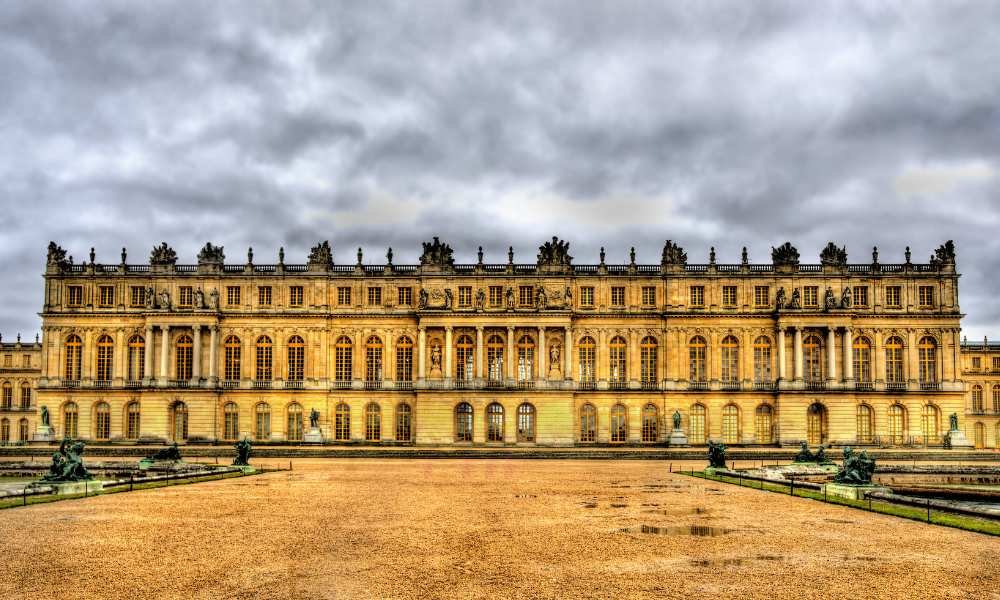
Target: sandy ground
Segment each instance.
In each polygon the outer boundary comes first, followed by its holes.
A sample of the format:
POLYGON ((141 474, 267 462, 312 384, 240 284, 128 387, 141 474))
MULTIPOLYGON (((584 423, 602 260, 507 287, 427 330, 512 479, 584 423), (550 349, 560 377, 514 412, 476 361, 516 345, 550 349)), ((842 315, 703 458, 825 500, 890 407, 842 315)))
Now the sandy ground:
POLYGON ((1000 539, 667 473, 664 464, 654 461, 448 460, 311 459, 294 461, 294 471, 115 495, 0 511, 0 598, 565 598, 731 598, 1000 598, 1000 539))

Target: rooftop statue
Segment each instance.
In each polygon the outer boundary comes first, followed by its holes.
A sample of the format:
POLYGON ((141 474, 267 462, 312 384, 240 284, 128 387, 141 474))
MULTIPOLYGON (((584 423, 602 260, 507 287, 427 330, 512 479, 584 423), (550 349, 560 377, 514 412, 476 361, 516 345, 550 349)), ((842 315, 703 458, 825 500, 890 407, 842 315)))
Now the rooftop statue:
POLYGON ((827 246, 822 251, 820 255, 820 261, 823 266, 845 267, 847 263, 847 256, 846 247, 840 248, 836 246, 833 242, 828 242, 827 246))
POLYGON ((723 444, 710 441, 708 443, 708 450, 709 466, 713 468, 726 468, 726 461, 725 454, 727 447, 723 444))
POLYGON ((72 263, 66 259, 67 252, 59 246, 54 241, 50 241, 48 246, 47 261, 47 265, 52 266, 56 266, 62 268, 72 263))
POLYGON ((666 240, 663 250, 661 260, 661 265, 682 266, 687 264, 687 255, 683 248, 669 240, 666 240))
POLYGON ((88 480, 94 478, 86 469, 82 460, 82 456, 84 449, 84 443, 80 441, 71 442, 65 437, 60 445, 59 451, 53 454, 49 472, 42 480, 48 482, 70 482, 88 480))
POLYGON ((237 441, 234 447, 236 449, 237 453, 233 463, 234 466, 248 466, 250 455, 251 457, 252 445, 248 439, 244 438, 243 440, 237 441))
POLYGON ((934 255, 931 260, 931 264, 938 265, 955 265, 956 261, 956 254, 954 242, 949 240, 936 249, 934 255))
POLYGON ((332 250, 328 240, 326 240, 312 247, 308 257, 308 266, 316 266, 324 268, 330 268, 333 264, 332 250))
POLYGON ((160 246, 154 246, 151 252, 150 259, 150 265, 165 266, 176 264, 177 258, 176 252, 168 246, 166 242, 162 242, 160 246))
POLYGON ((223 264, 225 257, 222 246, 214 246, 208 241, 197 256, 198 264, 223 264))
POLYGON ((800 256, 796 248, 789 242, 785 242, 784 244, 776 248, 772 246, 772 261, 774 266, 783 266, 798 267, 800 256))
POLYGON ((833 480, 837 483, 842 483, 854 485, 870 485, 875 468, 875 459, 868 456, 867 452, 863 451, 859 454, 855 454, 850 446, 844 448, 843 453, 843 464, 833 480))
POLYGON ((569 243, 558 239, 555 235, 550 242, 546 242, 539 248, 539 252, 537 256, 538 262, 538 266, 570 266, 573 257, 568 254, 569 248, 569 243))
POLYGON ((450 267, 454 266, 453 250, 448 244, 440 242, 439 238, 435 235, 432 242, 423 242, 423 252, 420 258, 420 266, 450 267))

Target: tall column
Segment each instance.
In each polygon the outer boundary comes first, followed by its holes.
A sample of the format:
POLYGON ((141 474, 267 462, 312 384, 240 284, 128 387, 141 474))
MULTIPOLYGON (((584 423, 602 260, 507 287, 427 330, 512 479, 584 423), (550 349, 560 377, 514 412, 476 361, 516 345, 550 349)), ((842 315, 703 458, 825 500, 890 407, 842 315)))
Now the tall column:
POLYGON ((162 338, 159 374, 159 378, 165 386, 168 374, 169 337, 170 325, 161 325, 162 338))
POLYGON ((152 370, 152 364, 154 344, 154 332, 152 324, 146 324, 143 352, 143 371, 144 379, 149 380, 155 379, 152 370))
POLYGON ((778 365, 778 376, 779 380, 783 381, 787 379, 786 352, 785 327, 779 327, 777 335, 778 365))
POLYGON ((419 327, 418 340, 418 377, 420 381, 426 380, 426 364, 425 357, 426 353, 425 349, 426 345, 426 328, 422 326, 419 327))
POLYGON ((216 366, 217 362, 218 330, 217 325, 211 325, 210 330, 209 367, 208 365, 209 379, 213 382, 217 380, 216 366))
POLYGON ((478 380, 482 380, 484 376, 484 327, 480 325, 476 327, 476 361, 475 376, 478 380))
POLYGON ((395 332, 390 330, 385 333, 384 353, 382 359, 382 375, 383 379, 390 379, 395 381, 395 354, 393 350, 394 346, 394 340, 395 332))
POLYGON ((832 381, 836 380, 836 363, 835 340, 835 330, 832 326, 828 327, 827 338, 827 361, 828 365, 827 372, 827 380, 832 381))
POLYGON ((547 379, 547 372, 545 367, 547 360, 545 336, 545 326, 538 326, 538 337, 539 341, 537 346, 538 350, 537 364, 538 374, 538 379, 543 380, 547 379))
POLYGON ((803 378, 803 363, 802 340, 802 326, 796 326, 795 329, 793 341, 794 345, 794 379, 800 382, 803 378))
POLYGON ((452 328, 451 326, 445 326, 445 369, 444 378, 446 381, 450 381, 453 375, 453 357, 452 328))
POLYGON ((514 326, 508 326, 507 345, 507 358, 508 362, 507 367, 507 378, 513 380, 515 377, 515 371, 514 367, 516 360, 514 354, 514 326))
POLYGON ((916 344, 916 337, 915 333, 912 329, 907 332, 905 359, 905 374, 910 382, 916 382, 919 377, 919 365, 916 344))
POLYGON ((844 327, 843 336, 842 340, 843 344, 843 379, 845 383, 852 382, 854 378, 853 371, 853 336, 850 327, 844 327))
POLYGON ((571 327, 566 327, 565 330, 564 355, 565 366, 563 375, 566 380, 571 378, 572 359, 573 351, 573 336, 571 327))
POLYGON ((193 352, 192 377, 197 383, 201 378, 201 354, 202 350, 201 337, 201 325, 193 325, 193 352))

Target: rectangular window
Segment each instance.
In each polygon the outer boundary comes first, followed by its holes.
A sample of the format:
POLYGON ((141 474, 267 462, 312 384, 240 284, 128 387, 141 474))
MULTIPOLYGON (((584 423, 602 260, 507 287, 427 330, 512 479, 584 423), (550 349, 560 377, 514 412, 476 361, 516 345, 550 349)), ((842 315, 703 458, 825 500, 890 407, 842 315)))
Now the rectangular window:
POLYGON ((503 302, 503 286, 489 286, 489 305, 492 307, 501 307, 503 302))
POLYGON ((11 354, 7 354, 5 355, 4 356, 4 367, 8 368, 12 367, 12 356, 11 354))
POLYGON ((737 286, 723 286, 722 291, 722 304, 726 307, 733 308, 737 306, 737 286))
POLYGON ((611 288, 611 305, 614 307, 618 307, 620 308, 625 306, 625 288, 623 287, 616 286, 611 288))
POLYGON ((289 291, 289 306, 294 307, 299 307, 303 306, 303 286, 290 286, 289 291))
POLYGON ((75 307, 83 306, 83 287, 78 285, 68 286, 68 306, 75 307))
POLYGON ((181 286, 179 289, 179 307, 193 307, 193 291, 191 286, 181 286))
POLYGON ((973 357, 972 360, 972 369, 977 371, 981 369, 981 361, 980 357, 973 357))
POLYGON ((803 307, 810 308, 814 308, 818 307, 818 286, 805 286, 803 289, 803 307))
POLYGON ((381 306, 382 302, 382 287, 369 287, 367 291, 368 295, 367 301, 369 306, 381 306))
POLYGON ((145 306, 146 299, 145 296, 145 288, 141 286, 131 286, 130 291, 130 305, 133 307, 141 307, 145 306))
POLYGON ((337 304, 340 306, 347 306, 351 305, 351 287, 337 287, 337 304))
POLYGON ((902 308, 901 297, 901 286, 887 286, 885 293, 885 303, 887 308, 902 308))
POLYGON ((458 307, 472 307, 472 290, 471 286, 460 286, 458 289, 458 307))
POLYGON ((769 307, 770 303, 769 296, 769 286, 755 286, 754 291, 754 301, 755 307, 762 308, 769 307))
POLYGON ((992 360, 992 367, 993 371, 1000 371, 1000 357, 993 357, 992 360))
POLYGON ((594 307, 594 287, 590 286, 580 287, 580 305, 583 307, 594 307))
POLYGON ((642 305, 646 307, 652 307, 656 305, 656 288, 652 286, 644 286, 642 288, 641 295, 642 305))
POLYGON ((270 306, 272 303, 272 288, 269 286, 260 286, 258 289, 258 304, 261 306, 270 306))
POLYGON ((934 290, 933 286, 920 286, 918 292, 919 308, 933 308, 934 304, 934 290))
POLYGON ((112 307, 114 304, 114 286, 99 286, 99 307, 112 307))
POLYGON ((30 368, 31 364, 31 356, 27 354, 25 354, 22 358, 22 367, 25 368, 30 368))
POLYGON ((704 307, 705 303, 704 292, 704 286, 699 285, 697 286, 690 286, 690 306, 695 307, 704 307))
POLYGON ((519 306, 533 306, 534 300, 534 286, 519 286, 519 306))
POLYGON ((860 307, 869 307, 868 286, 855 286, 853 289, 853 301, 855 306, 860 307))
POLYGON ((398 304, 402 306, 412 306, 412 288, 408 287, 399 287, 397 290, 397 296, 398 304))
POLYGON ((236 306, 240 305, 241 301, 241 288, 238 286, 227 286, 227 297, 227 306, 236 306))

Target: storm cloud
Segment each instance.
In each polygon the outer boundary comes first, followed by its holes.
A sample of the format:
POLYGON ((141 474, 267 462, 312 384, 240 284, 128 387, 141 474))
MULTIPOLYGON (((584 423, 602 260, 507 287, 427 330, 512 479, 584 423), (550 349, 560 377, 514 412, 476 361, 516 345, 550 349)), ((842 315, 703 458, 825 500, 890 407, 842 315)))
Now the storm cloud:
POLYGON ((769 247, 790 240, 811 263, 828 240, 847 245, 850 262, 868 262, 876 245, 883 263, 902 262, 906 245, 921 262, 945 239, 956 240, 965 334, 1000 336, 1000 194, 1000 2, 383 2, 47 3, 25 1, 0 3, 0 332, 37 332, 46 244, 55 239, 80 261, 95 247, 98 261, 117 263, 123 245, 133 262, 145 262, 152 245, 166 239, 188 263, 207 240, 224 245, 230 261, 240 262, 251 245, 258 263, 268 262, 284 245, 288 262, 303 262, 311 244, 330 238, 337 262, 353 262, 359 245, 370 262, 380 262, 391 245, 398 263, 416 261, 421 242, 436 234, 454 246, 459 261, 473 261, 481 244, 489 261, 503 262, 512 244, 518 261, 532 262, 538 245, 553 234, 567 238, 578 263, 596 262, 602 245, 610 263, 626 261, 633 245, 641 262, 657 262, 664 238, 680 241, 693 262, 705 262, 713 245, 721 262, 735 262, 746 245, 752 261, 769 262, 769 247))

